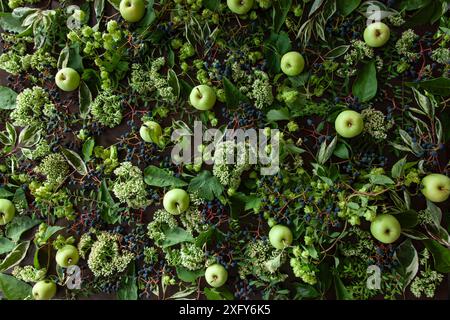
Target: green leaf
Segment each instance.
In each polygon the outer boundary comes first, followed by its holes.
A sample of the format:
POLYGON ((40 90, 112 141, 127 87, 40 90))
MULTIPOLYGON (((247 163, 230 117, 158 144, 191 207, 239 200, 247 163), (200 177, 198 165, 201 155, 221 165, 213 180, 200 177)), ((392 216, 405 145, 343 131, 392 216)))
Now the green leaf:
POLYGON ((7 237, 16 242, 20 240, 21 235, 28 230, 39 224, 42 221, 38 220, 35 220, 28 216, 16 216, 6 227, 6 231, 5 233, 7 237))
POLYGON ((81 74, 83 73, 84 68, 83 63, 83 59, 80 53, 80 48, 78 43, 74 44, 72 44, 69 48, 69 57, 67 63, 67 67, 73 68, 81 74))
POLYGON ((243 193, 239 192, 238 192, 232 197, 238 199, 245 204, 244 210, 257 210, 261 207, 262 201, 263 200, 259 197, 254 195, 247 195, 243 193))
POLYGON ((347 289, 340 278, 336 273, 334 276, 334 280, 336 296, 337 300, 353 300, 353 298, 351 294, 347 289))
POLYGON ((327 53, 325 55, 326 58, 330 59, 334 59, 339 57, 343 55, 349 50, 350 46, 351 45, 341 45, 331 50, 327 53))
POLYGON ((156 15, 153 7, 154 5, 154 0, 147 0, 146 9, 146 13, 143 18, 139 21, 138 26, 138 30, 141 32, 151 26, 156 19, 156 15))
POLYGON ((400 265, 399 271, 403 278, 403 285, 404 291, 416 275, 419 269, 419 260, 417 251, 413 245, 410 239, 407 239, 395 249, 395 259, 397 259, 400 265))
POLYGON ((184 242, 192 242, 194 239, 191 234, 187 231, 179 227, 174 228, 166 230, 165 234, 165 238, 162 243, 162 247, 165 248, 184 242))
POLYGON ((273 2, 273 29, 275 33, 279 33, 280 30, 285 22, 288 13, 290 9, 292 4, 292 0, 278 0, 280 1, 273 2))
POLYGON ((42 237, 42 241, 45 242, 46 242, 57 232, 61 230, 65 229, 65 227, 59 226, 48 226, 42 237))
POLYGON ((186 182, 176 177, 174 177, 172 173, 160 168, 153 165, 151 165, 144 169, 144 179, 145 183, 152 186, 163 187, 182 187, 187 185, 186 182))
POLYGON ((381 185, 386 185, 395 184, 395 183, 392 179, 387 176, 383 175, 369 175, 369 179, 372 184, 381 185))
POLYGON ((217 178, 212 175, 210 171, 204 170, 191 180, 189 184, 188 190, 191 192, 197 192, 203 198, 207 200, 212 200, 216 197, 219 197, 222 193, 224 189, 217 178))
POLYGON ((79 174, 84 176, 88 174, 88 170, 86 165, 80 156, 75 152, 71 150, 66 148, 62 148, 61 151, 64 156, 68 162, 79 174))
POLYGON ((434 263, 434 267, 436 271, 443 273, 449 273, 450 271, 450 249, 443 246, 441 244, 434 240, 425 240, 423 241, 426 247, 431 253, 433 255, 434 263))
POLYGON ((32 292, 32 287, 28 284, 9 275, 0 273, 0 290, 6 299, 11 300, 23 300, 27 298, 31 297, 32 292))
POLYGON ((204 276, 205 270, 203 269, 192 271, 180 266, 177 266, 176 269, 178 278, 183 281, 188 282, 193 282, 197 280, 200 277, 204 276))
POLYGON ((203 0, 202 3, 205 7, 206 8, 212 11, 219 11, 220 7, 220 0, 203 0))
POLYGON ((30 245, 30 241, 24 241, 16 246, 3 260, 0 264, 0 272, 3 272, 19 264, 25 257, 27 252, 30 245))
POLYGON ((118 214, 119 209, 119 205, 115 203, 109 191, 105 180, 103 178, 99 191, 100 201, 102 201, 101 210, 101 216, 103 220, 109 224, 114 224, 121 218, 118 214))
POLYGON ((127 275, 123 277, 122 278, 121 280, 119 289, 117 293, 117 298, 120 300, 137 300, 138 298, 138 289, 136 281, 135 267, 135 263, 133 261, 128 267, 127 275))
POLYGON ((361 0, 337 0, 336 4, 339 11, 343 16, 346 16, 353 12, 356 8, 357 9, 361 2, 361 0))
POLYGON ((17 93, 11 89, 7 87, 3 86, 0 86, 0 109, 9 110, 15 109, 16 107, 16 101, 17 93))
POLYGON ((402 228, 403 229, 411 229, 415 227, 418 223, 418 214, 416 211, 412 210, 408 210, 400 213, 396 215, 396 217, 400 224, 402 228))
POLYGON ((248 101, 248 99, 244 94, 240 92, 228 78, 224 77, 223 80, 224 92, 225 90, 226 103, 229 108, 234 108, 238 106, 240 102, 247 101, 248 101))
POLYGON ((391 170, 391 174, 392 178, 397 179, 395 178, 400 178, 404 176, 404 168, 406 164, 406 157, 404 157, 396 162, 393 166, 391 170))
POLYGON ((7 238, 2 236, 0 236, 0 255, 7 253, 14 249, 14 248, 16 245, 14 242, 7 238))
POLYGON ((173 92, 176 97, 179 97, 180 93, 180 86, 178 78, 174 70, 170 69, 169 68, 168 75, 168 81, 169 85, 173 88, 173 92))
POLYGON ((296 299, 303 298, 311 299, 319 297, 320 295, 316 288, 309 284, 303 283, 299 283, 295 285, 296 293, 295 297, 296 299))
POLYGON ((336 147, 333 153, 336 156, 342 159, 349 159, 350 156, 349 151, 347 145, 343 143, 339 143, 336 147))
POLYGON ((424 7, 428 5, 432 0, 404 0, 400 3, 399 8, 402 9, 409 11, 416 10, 424 7))
POLYGON ((319 164, 323 164, 329 160, 333 153, 337 144, 337 136, 335 136, 328 146, 326 140, 322 143, 317 156, 317 160, 319 164))
POLYGON ((268 122, 274 122, 282 120, 289 120, 291 119, 291 115, 288 108, 282 108, 280 109, 273 109, 269 110, 266 116, 268 122))
POLYGON ((90 137, 83 143, 82 150, 83 160, 86 162, 88 162, 91 158, 95 144, 95 140, 91 137, 90 137))
POLYGON ((108 0, 109 3, 118 11, 119 11, 120 1, 122 0, 108 0))
POLYGON ((205 288, 203 292, 209 301, 210 300, 232 300, 234 299, 234 295, 224 286, 223 287, 217 288, 205 288))
POLYGON ((83 81, 80 82, 79 91, 79 98, 80 118, 85 119, 89 113, 90 106, 92 102, 92 95, 90 90, 86 83, 83 81))
POLYGON ((377 92, 378 85, 377 83, 376 72, 375 61, 371 61, 363 66, 359 71, 356 79, 353 85, 353 94, 358 97, 361 102, 366 102, 374 98, 377 92))
POLYGON ((0 28, 5 31, 15 33, 20 33, 24 32, 27 28, 22 26, 22 24, 23 18, 18 17, 8 12, 1 12, 0 15, 0 28))
POLYGON ((14 195, 13 193, 7 190, 3 187, 0 187, 0 198, 5 198, 10 197, 14 195))
POLYGON ((440 77, 438 78, 431 79, 429 80, 425 80, 417 82, 409 82, 405 83, 405 85, 426 90, 431 93, 437 95, 441 96, 446 97, 450 95, 450 78, 440 77))
POLYGON ((268 67, 271 72, 275 73, 279 73, 281 70, 280 63, 282 55, 286 53, 292 48, 290 38, 286 32, 282 32, 278 33, 272 32, 267 40, 266 39, 264 50, 264 55, 267 60, 268 67))

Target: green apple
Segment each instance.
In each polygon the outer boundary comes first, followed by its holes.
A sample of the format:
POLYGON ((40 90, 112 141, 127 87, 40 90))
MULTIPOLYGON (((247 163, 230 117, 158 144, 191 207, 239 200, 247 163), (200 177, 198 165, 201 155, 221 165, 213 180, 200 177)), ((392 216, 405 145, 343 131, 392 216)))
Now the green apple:
POLYGON ((422 191, 423 195, 429 200, 433 202, 442 202, 448 199, 450 192, 450 178, 442 174, 430 174, 422 179, 422 191))
POLYGON ((362 116, 358 112, 351 110, 345 110, 340 113, 337 117, 335 121, 335 129, 339 135, 345 138, 352 138, 359 135, 364 129, 364 124, 362 116))
POLYGON ((240 15, 245 14, 250 11, 253 6, 254 0, 227 0, 227 5, 232 12, 240 15))
POLYGON ((67 67, 62 69, 58 71, 55 77, 55 82, 56 84, 61 90, 66 91, 72 91, 76 90, 79 86, 80 82, 80 76, 77 71, 71 68, 67 67))
POLYGON ((53 281, 46 279, 47 280, 42 280, 38 282, 33 286, 32 291, 32 295, 35 300, 48 300, 52 299, 55 295, 57 290, 57 286, 56 285, 53 281))
POLYGON ((371 223, 370 229, 372 236, 381 242, 387 244, 395 242, 400 236, 401 232, 401 226, 399 222, 393 215, 387 214, 378 215, 371 223))
POLYGON ((141 127, 139 132, 142 139, 146 142, 152 142, 156 144, 159 144, 161 136, 162 136, 162 131, 161 127, 157 122, 151 121, 146 121, 141 127))
POLYGON ((294 76, 298 75, 304 70, 305 62, 304 58, 303 57, 300 53, 295 51, 291 51, 283 55, 281 59, 281 69, 283 73, 289 76, 294 76))
POLYGON ((136 22, 140 21, 143 17, 145 13, 145 5, 144 0, 123 0, 120 2, 119 9, 120 13, 123 18, 124 19, 129 22, 136 22))
POLYGON ((188 193, 182 189, 172 189, 165 194, 163 200, 163 205, 166 211, 174 215, 180 214, 188 209, 190 200, 188 193))
POLYGON ((381 22, 376 22, 369 25, 365 28, 363 36, 365 41, 368 46, 373 47, 380 47, 384 45, 389 40, 390 36, 390 31, 389 27, 385 24, 381 22))
POLYGON ((192 106, 197 109, 203 111, 212 109, 215 104, 216 100, 216 95, 213 89, 207 85, 199 85, 194 88, 193 89, 190 94, 190 102, 192 106))
POLYGON ((70 266, 75 265, 77 264, 79 259, 79 255, 78 251, 76 247, 72 245, 65 245, 65 246, 58 250, 56 254, 56 261, 59 266, 66 268, 70 266))
POLYGON ((14 203, 7 199, 0 199, 0 225, 4 225, 8 223, 14 218, 15 214, 15 208, 14 203))
POLYGON ((269 240, 273 247, 277 249, 282 249, 291 244, 293 240, 293 236, 291 230, 287 227, 283 225, 275 225, 270 229, 269 234, 269 240))
POLYGON ((226 269, 220 264, 213 264, 206 269, 205 274, 205 278, 208 284, 213 287, 216 288, 220 287, 226 283, 228 277, 228 273, 226 269))

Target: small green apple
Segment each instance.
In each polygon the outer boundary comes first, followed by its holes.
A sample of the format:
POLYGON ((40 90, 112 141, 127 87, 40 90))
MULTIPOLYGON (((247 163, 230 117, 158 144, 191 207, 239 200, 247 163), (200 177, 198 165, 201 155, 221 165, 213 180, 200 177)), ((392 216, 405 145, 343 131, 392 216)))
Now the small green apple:
POLYGON ((144 0, 123 0, 120 2, 119 9, 120 13, 123 18, 124 19, 129 22, 136 22, 140 21, 143 17, 145 13, 145 5, 144 0))
POLYGON ((220 264, 213 264, 206 269, 205 274, 205 278, 208 284, 213 287, 216 288, 220 287, 226 283, 228 277, 228 273, 226 269, 220 264))
POLYGON ((79 259, 79 255, 78 251, 76 247, 72 245, 65 245, 65 246, 58 250, 56 254, 56 261, 59 266, 66 268, 70 266, 75 265, 77 264, 79 259))
POLYGON ((35 300, 48 300, 52 299, 55 295, 57 290, 57 286, 56 285, 53 281, 46 279, 47 280, 42 280, 38 282, 33 286, 32 291, 32 295, 35 300))
POLYGON ((337 117, 335 121, 335 129, 339 135, 345 138, 352 138, 358 135, 362 132, 364 128, 364 124, 362 116, 358 112, 351 110, 345 110, 340 113, 337 117))
POLYGON ((79 86, 80 82, 80 77, 77 71, 71 68, 66 67, 58 71, 55 77, 55 82, 58 87, 62 90, 67 92, 76 90, 79 86))
POLYGON ((371 223, 370 228, 372 236, 381 242, 387 244, 395 242, 400 236, 401 232, 401 226, 399 222, 393 215, 385 214, 378 215, 371 223))
POLYGON ((232 12, 240 15, 245 14, 250 11, 253 6, 254 0, 227 0, 227 5, 232 12))
POLYGON ((385 24, 381 22, 374 22, 366 27, 363 34, 364 40, 368 46, 373 47, 380 47, 384 45, 389 40, 390 36, 390 31, 389 27, 385 24))
POLYGON ((0 225, 4 225, 8 223, 14 218, 15 214, 15 208, 14 203, 7 199, 0 199, 0 225))
POLYGON ((442 174, 438 174, 434 173, 428 175, 422 179, 422 192, 425 197, 429 200, 433 202, 442 202, 448 199, 450 192, 450 178, 442 174))
POLYGON ((166 211, 174 215, 180 214, 188 209, 190 200, 188 193, 182 189, 172 189, 165 194, 163 200, 163 205, 166 211))
POLYGON ((283 55, 281 59, 281 64, 280 62, 282 72, 287 75, 290 76, 294 76, 298 75, 304 70, 305 62, 304 58, 303 57, 300 53, 295 51, 291 51, 283 55))
POLYGON ((199 85, 194 88, 193 89, 190 94, 190 102, 192 106, 197 109, 203 111, 212 109, 215 104, 216 100, 216 95, 213 89, 210 87, 206 85, 199 85))
POLYGON ((146 121, 141 127, 139 132, 142 139, 146 142, 152 142, 156 144, 160 144, 160 139, 162 135, 162 131, 161 127, 157 122, 153 121, 146 121))
POLYGON ((273 247, 277 249, 282 249, 291 244, 293 240, 293 236, 291 230, 287 227, 283 225, 275 225, 270 229, 269 234, 269 240, 273 247))

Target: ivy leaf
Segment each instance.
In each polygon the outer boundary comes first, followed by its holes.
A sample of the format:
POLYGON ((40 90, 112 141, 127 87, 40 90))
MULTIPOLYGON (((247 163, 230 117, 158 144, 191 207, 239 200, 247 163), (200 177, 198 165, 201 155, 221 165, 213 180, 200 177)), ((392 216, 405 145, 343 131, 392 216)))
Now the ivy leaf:
POLYGON ((137 300, 138 298, 138 288, 136 283, 135 264, 133 261, 128 267, 127 275, 123 276, 121 280, 119 289, 117 293, 117 298, 120 300, 137 300))
POLYGON ((17 93, 11 89, 7 87, 3 86, 0 86, 0 109, 9 110, 15 109, 16 107, 16 101, 17 93))
POLYGON ((144 169, 144 179, 145 183, 152 186, 163 187, 182 187, 188 184, 184 181, 175 177, 169 172, 153 165, 151 165, 144 169))
POLYGON ((68 162, 79 174, 84 176, 88 174, 88 170, 86 165, 82 159, 76 152, 66 148, 61 148, 62 153, 68 162))
POLYGON ((88 162, 91 158, 95 144, 95 140, 91 137, 89 137, 83 144, 82 148, 82 152, 83 158, 85 162, 88 162))
POLYGON ((273 28, 274 32, 278 33, 282 27, 285 22, 288 13, 290 9, 292 4, 292 0, 280 0, 273 3, 273 28))
POLYGON ((179 266, 177 266, 176 269, 178 278, 183 281, 188 282, 193 282, 197 280, 200 277, 204 276, 205 270, 203 269, 201 269, 193 271, 189 270, 186 268, 179 266))
POLYGON ((353 85, 353 89, 352 90, 354 95, 359 98, 360 102, 366 102, 374 98, 377 92, 378 86, 377 82, 376 73, 375 61, 371 61, 363 66, 359 71, 356 79, 353 85))
POLYGON ((6 233, 5 231, 6 236, 15 242, 18 242, 20 238, 23 233, 37 225, 42 221, 38 220, 35 220, 28 216, 16 216, 6 227, 6 233))
POLYGON ((7 238, 2 236, 0 236, 0 255, 10 252, 16 245, 14 242, 7 238))
POLYGON ((23 281, 19 280, 12 276, 5 274, 0 273, 0 290, 6 299, 11 300, 23 300, 27 298, 31 297, 32 292, 32 287, 28 284, 23 281))
POLYGON ((443 246, 438 242, 434 240, 425 240, 423 241, 426 247, 431 253, 433 257, 434 261, 434 267, 438 272, 445 273, 449 273, 450 271, 450 250, 447 248, 443 246))
POLYGON ((248 99, 244 94, 240 92, 228 78, 224 77, 223 80, 224 92, 225 90, 226 103, 229 108, 234 108, 238 106, 240 102, 244 101, 248 101, 248 99))
POLYGON ((162 247, 165 248, 184 242, 192 242, 194 239, 191 234, 187 231, 179 227, 174 228, 166 230, 164 233, 165 234, 165 238, 162 243, 162 247))
POLYGON ((4 259, 0 264, 0 272, 3 272, 19 264, 25 257, 27 252, 30 245, 30 241, 24 241, 16 246, 4 259))
POLYGON ((346 16, 353 12, 356 8, 357 9, 361 2, 361 0, 337 0, 336 4, 339 11, 343 16, 346 16))
POLYGON ((191 180, 189 184, 188 190, 191 192, 197 192, 203 198, 210 201, 214 199, 214 197, 219 197, 222 193, 224 189, 217 178, 212 175, 210 171, 204 170, 191 180))

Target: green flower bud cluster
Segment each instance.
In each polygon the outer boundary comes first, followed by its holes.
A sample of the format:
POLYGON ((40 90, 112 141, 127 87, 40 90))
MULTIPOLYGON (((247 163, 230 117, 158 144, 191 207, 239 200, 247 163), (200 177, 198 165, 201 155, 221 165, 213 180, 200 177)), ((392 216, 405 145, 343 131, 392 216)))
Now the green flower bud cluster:
POLYGON ((23 7, 31 4, 35 4, 40 2, 40 0, 9 0, 8 3, 9 8, 14 9, 19 7, 23 7))
POLYGON ((128 265, 134 258, 134 254, 125 250, 120 250, 119 243, 119 236, 117 235, 106 232, 97 233, 97 239, 92 245, 90 253, 87 261, 89 269, 93 272, 94 276, 99 277, 109 277, 122 272, 126 269, 128 265))
POLYGON ((11 112, 10 117, 13 121, 13 125, 22 127, 31 126, 43 127, 46 122, 56 116, 56 107, 50 100, 48 93, 41 87, 36 86, 32 88, 27 88, 17 95, 16 102, 16 108, 11 112))
POLYGON ((122 120, 122 107, 121 98, 113 93, 111 90, 107 90, 100 92, 91 105, 91 111, 93 118, 101 124, 108 127, 112 128, 120 124, 122 120))
POLYGON ((260 8, 265 9, 267 9, 271 7, 272 5, 272 0, 256 0, 256 2, 260 8))
POLYGON ((413 44, 416 43, 416 42, 419 37, 412 29, 408 29, 402 33, 401 37, 396 43, 395 47, 398 54, 405 57, 408 61, 414 61, 418 59, 420 55, 419 54, 412 51, 413 44))
POLYGON ((75 217, 73 205, 70 200, 69 196, 65 188, 58 189, 57 191, 54 191, 54 185, 47 183, 40 183, 37 181, 32 181, 29 185, 30 190, 31 194, 34 198, 36 205, 44 214, 53 215, 59 218, 64 217, 69 220, 73 220, 75 217))
POLYGON ((69 167, 67 162, 63 155, 59 153, 54 153, 45 157, 41 162, 39 166, 35 167, 34 171, 45 176, 48 184, 54 185, 56 187, 61 184, 65 180, 69 173, 69 167))
POLYGON ((294 257, 291 257, 290 261, 290 265, 292 268, 294 275, 299 278, 304 282, 308 284, 313 285, 317 283, 317 279, 316 274, 318 271, 317 267, 312 263, 313 258, 311 256, 308 250, 303 250, 299 247, 295 247, 293 250, 294 257))
POLYGON ((424 267, 424 270, 420 271, 420 275, 416 276, 411 284, 410 289, 414 296, 418 298, 422 297, 423 294, 428 298, 434 298, 436 290, 444 279, 444 276, 436 271, 431 269, 428 263, 430 256, 428 250, 425 248, 421 254, 420 265, 424 267))
POLYGON ((23 267, 17 266, 13 269, 12 274, 16 278, 25 282, 37 282, 45 278, 47 272, 46 268, 37 269, 33 266, 31 265, 27 265, 23 267))
POLYGON ((92 237, 90 233, 83 233, 81 236, 77 246, 78 251, 81 258, 86 259, 86 258, 94 243, 94 239, 92 237))
POLYGON ((139 167, 133 166, 131 162, 122 162, 119 167, 114 170, 114 174, 116 175, 116 179, 113 184, 112 190, 114 194, 119 200, 121 203, 125 203, 132 208, 138 209, 147 207, 150 203, 143 178, 142 173, 139 167))
POLYGON ((52 245, 55 250, 58 250, 62 248, 67 245, 72 245, 75 243, 75 239, 72 235, 67 238, 62 235, 58 235, 54 242, 53 240, 53 242, 52 245))
POLYGON ((352 40, 351 44, 351 48, 349 52, 345 54, 344 58, 345 62, 341 66, 341 67, 337 72, 338 75, 342 77, 350 77, 356 74, 357 68, 357 64, 362 61, 367 59, 372 59, 374 56, 374 50, 370 47, 363 41, 359 40, 352 40))
POLYGON ((171 86, 170 86, 167 75, 163 76, 159 73, 160 69, 165 65, 165 59, 160 57, 151 62, 150 70, 141 64, 133 64, 130 81, 129 85, 134 92, 138 93, 142 96, 150 97, 158 101, 171 105, 176 101, 176 97, 171 86))
MULTIPOLYGON (((200 233, 207 230, 208 229, 208 225, 202 222, 202 217, 201 213, 196 207, 192 206, 186 211, 184 212, 180 215, 180 220, 185 229, 189 232, 195 232, 200 233)), ((194 203, 191 196, 191 203, 194 203)))
POLYGON ((450 60, 450 49, 448 48, 444 48, 440 47, 442 48, 437 48, 432 51, 431 59, 441 64, 448 65, 450 60))
POLYGON ((147 264, 152 264, 158 261, 158 253, 155 247, 145 247, 143 252, 144 256, 144 262, 147 264))
POLYGON ((385 115, 380 111, 370 107, 363 110, 361 114, 364 120, 364 131, 370 135, 376 140, 380 141, 384 141, 387 137, 388 132, 395 125, 393 120, 387 121, 385 115))

